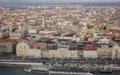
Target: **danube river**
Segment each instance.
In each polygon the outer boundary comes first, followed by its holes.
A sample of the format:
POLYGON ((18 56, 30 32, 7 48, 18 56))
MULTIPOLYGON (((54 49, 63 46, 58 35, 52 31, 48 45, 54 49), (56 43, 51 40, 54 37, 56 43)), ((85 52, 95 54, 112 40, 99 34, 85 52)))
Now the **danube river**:
MULTIPOLYGON (((0 75, 46 75, 46 74, 32 73, 25 72, 23 68, 9 67, 0 67, 0 75)), ((110 74, 102 74, 98 72, 94 75, 120 75, 120 71, 116 71, 110 74)), ((57 75, 58 75, 58 74, 57 73, 57 75)))

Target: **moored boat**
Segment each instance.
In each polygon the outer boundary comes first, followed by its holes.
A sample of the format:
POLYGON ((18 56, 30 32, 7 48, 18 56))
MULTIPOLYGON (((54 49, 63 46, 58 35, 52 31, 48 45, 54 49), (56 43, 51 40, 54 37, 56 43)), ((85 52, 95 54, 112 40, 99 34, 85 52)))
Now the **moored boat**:
POLYGON ((84 70, 80 68, 76 68, 64 67, 55 67, 51 66, 53 67, 47 66, 43 65, 45 66, 31 67, 33 68, 24 69, 25 71, 30 72, 44 73, 51 74, 66 74, 79 75, 94 75, 88 71, 84 70))
POLYGON ((108 68, 105 66, 103 67, 105 68, 101 68, 99 72, 102 73, 112 73, 112 70, 108 68))
POLYGON ((25 68, 24 71, 29 72, 31 72, 31 69, 29 68, 25 68))
POLYGON ((89 69, 89 72, 95 74, 96 72, 96 70, 95 69, 91 69, 90 71, 89 69))
POLYGON ((92 73, 86 72, 73 72, 61 71, 49 71, 49 74, 67 74, 71 75, 69 74, 76 75, 94 75, 92 73))
POLYGON ((43 73, 49 73, 49 67, 45 65, 42 65, 38 66, 33 66, 30 68, 25 68, 24 71, 29 72, 30 72, 43 73))
POLYGON ((112 67, 109 68, 116 71, 118 70, 119 71, 120 70, 120 66, 114 66, 112 67))
POLYGON ((80 68, 76 68, 64 67, 53 67, 55 68, 52 68, 49 70, 49 74, 66 74, 79 75, 94 75, 88 71, 84 70, 80 68))

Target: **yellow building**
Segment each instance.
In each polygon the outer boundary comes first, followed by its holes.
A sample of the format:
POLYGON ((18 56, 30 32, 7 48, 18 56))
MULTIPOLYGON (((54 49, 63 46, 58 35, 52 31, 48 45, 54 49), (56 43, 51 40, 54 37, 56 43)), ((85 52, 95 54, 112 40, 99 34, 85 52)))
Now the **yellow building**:
POLYGON ((61 48, 57 50, 57 57, 63 59, 67 58, 67 54, 68 50, 67 48, 61 48))
POLYGON ((45 58, 50 58, 49 50, 42 50, 42 57, 45 58))
POLYGON ((9 38, 12 39, 19 39, 23 36, 22 32, 10 32, 9 34, 9 38))
POLYGON ((58 58, 63 59, 67 58, 68 49, 66 48, 60 48, 56 50, 49 50, 49 58, 58 58))
POLYGON ((58 56, 57 50, 49 50, 49 58, 57 58, 58 56))
POLYGON ((0 39, 3 38, 5 38, 9 36, 9 33, 3 30, 0 30, 0 39))
POLYGON ((99 58, 101 59, 112 58, 112 50, 113 50, 112 46, 109 46, 109 44, 101 44, 103 45, 99 45, 101 46, 97 48, 98 59, 99 58))
POLYGON ((30 47, 27 43, 23 42, 19 43, 18 44, 16 47, 16 53, 17 57, 25 57, 29 56, 29 53, 30 47))

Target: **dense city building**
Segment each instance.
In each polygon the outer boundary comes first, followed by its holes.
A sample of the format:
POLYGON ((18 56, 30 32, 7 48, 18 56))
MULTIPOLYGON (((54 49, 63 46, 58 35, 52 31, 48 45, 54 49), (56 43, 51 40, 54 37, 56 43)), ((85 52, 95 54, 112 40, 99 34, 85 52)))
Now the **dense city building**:
POLYGON ((7 56, 14 54, 15 56, 16 52, 16 47, 17 41, 14 39, 0 39, 0 54, 4 55, 3 56, 7 54, 9 55, 7 56))
POLYGON ((26 7, 14 8, 11 9, 9 8, 0 7, 0 47, 1 45, 0 51, 1 55, 4 52, 11 52, 17 56, 18 57, 29 58, 33 58, 38 59, 36 58, 62 59, 69 59, 74 60, 79 59, 77 60, 87 59, 85 60, 92 59, 120 59, 119 55, 120 41, 120 21, 118 17, 120 17, 120 7, 116 6, 114 7, 106 6, 108 7, 100 6, 102 7, 96 6, 97 7, 91 6, 40 6, 24 6, 26 7), (12 39, 16 39, 15 41, 12 39))

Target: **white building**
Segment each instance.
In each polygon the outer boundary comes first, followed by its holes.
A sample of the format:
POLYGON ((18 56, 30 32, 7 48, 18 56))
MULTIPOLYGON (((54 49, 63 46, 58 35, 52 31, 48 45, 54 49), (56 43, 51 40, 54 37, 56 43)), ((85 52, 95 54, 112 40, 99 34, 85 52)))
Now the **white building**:
POLYGON ((70 59, 78 59, 78 51, 76 50, 68 50, 67 53, 67 58, 70 59))
POLYGON ((36 58, 41 58, 42 57, 41 50, 36 48, 32 48, 34 49, 30 49, 29 52, 29 57, 36 58))
POLYGON ((29 57, 35 58, 39 58, 43 57, 42 51, 45 49, 46 45, 45 43, 37 42, 35 43, 33 43, 30 47, 29 53, 29 57))
POLYGON ((113 47, 112 54, 112 59, 120 59, 120 46, 117 45, 113 47))
POLYGON ((83 53, 83 58, 97 58, 97 50, 84 50, 83 53))
POLYGON ((94 45, 86 45, 83 49, 83 58, 88 59, 89 58, 93 58, 91 59, 97 58, 97 49, 92 46, 94 45))

